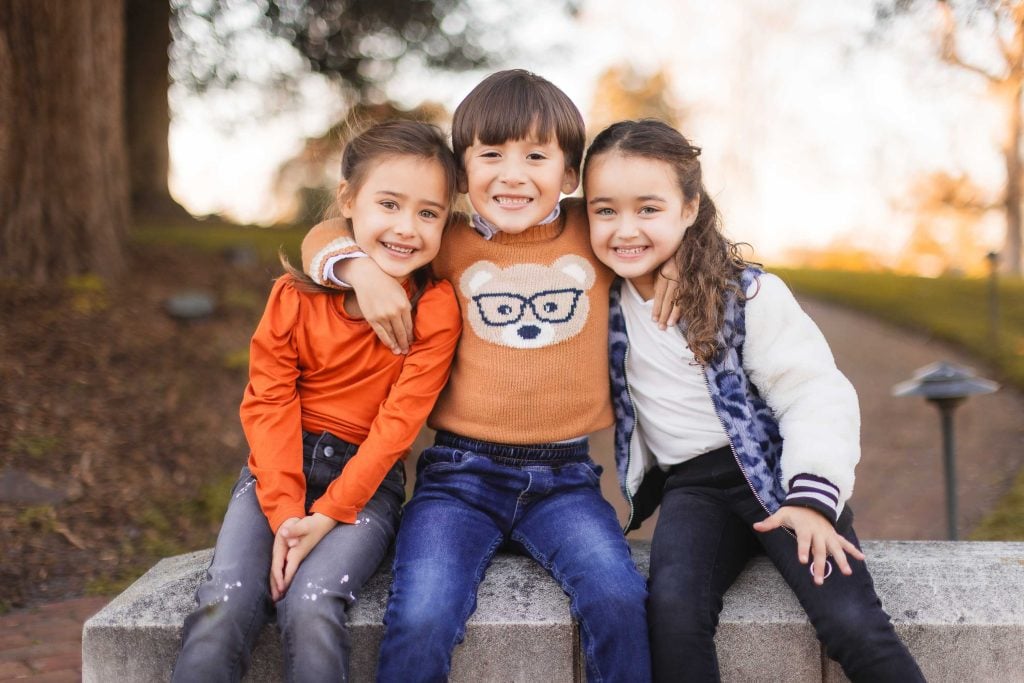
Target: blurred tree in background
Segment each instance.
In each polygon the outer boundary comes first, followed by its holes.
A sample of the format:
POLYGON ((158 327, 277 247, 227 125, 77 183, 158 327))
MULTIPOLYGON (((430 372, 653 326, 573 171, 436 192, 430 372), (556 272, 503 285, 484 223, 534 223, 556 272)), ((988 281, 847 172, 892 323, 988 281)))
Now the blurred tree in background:
POLYGON ((640 74, 631 65, 618 65, 605 70, 600 76, 595 88, 595 97, 588 118, 588 128, 594 135, 616 121, 656 118, 676 127, 682 127, 683 112, 672 93, 670 75, 664 67, 651 74, 640 74))
POLYGON ((1022 112, 1024 89, 1024 0, 970 0, 954 3, 948 0, 885 0, 876 3, 876 17, 881 28, 908 15, 932 13, 938 28, 937 53, 940 59, 954 68, 976 75, 986 82, 990 96, 999 103, 1005 114, 1001 148, 1006 176, 1001 206, 1006 218, 1006 231, 1001 263, 1005 270, 1018 276, 1022 271, 1022 209, 1021 205, 1024 176, 1021 157, 1021 147, 1024 136, 1024 116, 1022 112), (973 33, 988 36, 989 42, 983 55, 976 50, 968 58, 961 50, 963 33, 981 28, 973 33))
POLYGON ((978 233, 986 215, 1001 208, 1000 204, 989 198, 987 192, 962 173, 956 175, 940 171, 925 175, 916 181, 909 195, 914 222, 911 234, 896 264, 897 270, 936 276, 947 274, 983 274, 987 269, 986 255, 988 251, 978 233))
POLYGON ((403 109, 390 102, 379 104, 358 104, 350 108, 342 118, 322 134, 305 140, 301 151, 278 167, 272 185, 277 204, 281 207, 279 219, 288 222, 312 225, 324 219, 335 198, 335 191, 340 180, 340 163, 344 144, 356 133, 375 122, 394 119, 406 119, 426 122, 442 126, 450 119, 450 114, 443 105, 427 101, 409 110, 403 109))
POLYGON ((117 273, 123 265, 122 244, 129 220, 128 172, 124 138, 122 68, 124 44, 122 6, 109 0, 5 0, 0 3, 0 279, 26 279, 41 283, 70 274, 90 271, 109 276, 117 273))
MULTIPOLYGON (((174 77, 200 93, 254 78, 283 97, 309 72, 322 74, 342 85, 352 102, 383 100, 383 85, 403 60, 415 60, 430 68, 463 69, 485 65, 494 53, 483 45, 479 24, 464 0, 62 0, 3 0, 0 4, 0 213, 0 277, 24 277, 39 282, 89 270, 112 277, 123 264, 122 243, 133 207, 138 214, 180 212, 167 191, 169 113, 167 99, 170 53, 177 64, 174 77), (274 72, 263 64, 265 55, 252 51, 256 35, 284 40, 302 55, 306 70, 274 72)), ((572 0, 559 5, 572 10, 572 0)))

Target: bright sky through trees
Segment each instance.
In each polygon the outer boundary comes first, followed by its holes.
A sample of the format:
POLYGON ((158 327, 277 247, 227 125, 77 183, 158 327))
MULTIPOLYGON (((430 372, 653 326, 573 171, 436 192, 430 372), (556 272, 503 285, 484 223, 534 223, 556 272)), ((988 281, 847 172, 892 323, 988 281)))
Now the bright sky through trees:
MULTIPOLYGON (((525 57, 501 66, 533 69, 562 87, 588 116, 599 75, 612 65, 630 64, 642 74, 664 69, 681 109, 679 121, 685 133, 703 147, 708 184, 724 212, 731 237, 754 243, 759 258, 777 259, 794 249, 839 243, 894 254, 907 242, 913 221, 906 194, 929 173, 968 174, 974 183, 996 194, 1003 174, 998 151, 999 112, 987 102, 981 80, 942 65, 935 55, 935 26, 929 14, 891 26, 883 35, 875 32, 872 0, 821 3, 816 0, 720 0, 716 2, 661 0, 625 4, 614 0, 582 0, 576 21, 559 12, 543 13, 543 2, 478 0, 473 4, 499 23, 507 18, 525 57)), ((201 101, 172 90, 172 191, 194 213, 223 211, 240 220, 270 222, 276 217, 268 186, 276 165, 299 150, 303 136, 318 135, 340 115, 340 103, 324 83, 311 79, 295 112, 260 124, 237 113, 257 109, 253 92, 222 93, 201 101), (216 127, 224 118, 233 119, 230 132, 216 127)), ((452 108, 480 77, 481 73, 426 75, 410 68, 394 77, 388 95, 409 108, 427 98, 452 108)), ((997 215, 986 218, 975 235, 990 248, 1000 247, 1002 226, 997 215)), ((263 47, 252 58, 290 60, 286 49, 263 47)))

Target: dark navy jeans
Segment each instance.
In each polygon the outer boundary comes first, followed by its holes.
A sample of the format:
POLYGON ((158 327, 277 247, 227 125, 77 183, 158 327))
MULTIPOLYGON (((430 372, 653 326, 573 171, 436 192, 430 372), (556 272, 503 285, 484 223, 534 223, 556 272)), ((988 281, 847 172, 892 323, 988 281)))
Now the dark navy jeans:
MULTIPOLYGON (((284 597, 274 606, 269 594, 269 576, 274 535, 256 497, 254 477, 246 467, 234 488, 206 578, 197 591, 197 609, 186 618, 182 646, 173 674, 173 681, 238 681, 249 667, 251 652, 262 628, 275 614, 281 634, 286 681, 309 681, 348 680, 349 643, 346 615, 364 582, 375 572, 394 538, 404 498, 404 468, 399 461, 358 516, 356 524, 340 524, 330 531, 304 559, 284 597)), ((327 433, 303 435, 307 510, 337 476, 358 448, 327 433)))
MULTIPOLYGON (((724 594, 753 555, 765 552, 799 599, 829 656, 838 661, 851 681, 911 683, 924 680, 916 664, 896 634, 880 603, 865 563, 848 557, 854 574, 845 577, 838 569, 831 572, 822 587, 814 584, 809 568, 798 561, 796 539, 782 528, 763 534, 753 530, 752 525, 768 515, 752 492, 729 448, 722 448, 673 467, 666 479, 660 513, 652 540, 648 607, 654 676, 657 681, 718 681, 720 677, 714 639, 724 594)), ((853 515, 846 513, 839 519, 838 532, 860 547, 850 522, 853 515)))
POLYGON ((387 682, 446 681, 454 648, 464 638, 466 621, 476 607, 476 590, 495 552, 507 541, 523 550, 547 569, 569 596, 572 613, 579 621, 589 680, 640 683, 651 679, 645 610, 646 586, 634 563, 611 506, 602 497, 599 486, 600 468, 589 459, 587 441, 519 447, 475 441, 442 432, 419 459, 415 492, 405 510, 396 545, 392 591, 384 619, 386 628, 380 656, 378 679, 387 682))

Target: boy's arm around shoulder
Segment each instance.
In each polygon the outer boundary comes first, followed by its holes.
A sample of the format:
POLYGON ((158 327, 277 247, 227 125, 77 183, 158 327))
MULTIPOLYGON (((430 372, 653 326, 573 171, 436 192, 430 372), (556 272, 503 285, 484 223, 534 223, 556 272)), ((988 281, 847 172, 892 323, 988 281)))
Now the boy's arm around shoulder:
POLYGON ((320 512, 342 522, 353 523, 358 513, 375 492, 395 462, 406 454, 424 424, 448 378, 460 335, 462 318, 454 290, 448 281, 439 281, 428 289, 420 299, 416 313, 416 338, 403 361, 401 373, 391 388, 356 455, 347 463, 341 474, 328 488, 326 492, 311 508, 311 512, 320 512))
POLYGON ((783 484, 789 493, 787 503, 812 507, 827 515, 834 523, 853 490, 855 466, 860 457, 860 415, 857 395, 851 383, 837 368, 828 344, 818 327, 802 309, 784 283, 775 275, 763 274, 746 304, 746 337, 743 363, 750 377, 778 419, 783 440, 782 470, 783 484))
POLYGON ((332 276, 333 266, 341 259, 363 255, 355 241, 347 221, 340 219, 329 219, 316 225, 308 231, 302 242, 301 251, 303 269, 316 283, 333 288, 339 286, 332 276))
POLYGON ((383 271, 365 254, 354 240, 348 223, 343 218, 324 221, 310 229, 303 240, 301 250, 304 271, 316 282, 326 287, 345 288, 351 287, 359 298, 362 314, 382 342, 395 353, 406 353, 414 334, 410 302, 401 284, 383 271))

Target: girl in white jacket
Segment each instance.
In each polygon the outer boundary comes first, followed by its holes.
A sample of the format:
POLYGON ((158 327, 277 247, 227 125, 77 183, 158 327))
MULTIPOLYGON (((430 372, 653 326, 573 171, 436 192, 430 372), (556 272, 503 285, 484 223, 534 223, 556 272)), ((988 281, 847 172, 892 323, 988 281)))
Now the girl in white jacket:
POLYGON ((702 183, 698 149, 662 121, 620 121, 598 135, 588 152, 583 181, 595 255, 623 278, 611 291, 610 346, 618 473, 631 510, 628 528, 635 528, 661 502, 661 511, 652 539, 648 613, 655 681, 719 680, 714 638, 724 594, 753 554, 766 553, 798 596, 827 651, 853 681, 923 681, 918 666, 898 638, 874 590, 845 504, 853 489, 854 467, 859 458, 859 412, 855 390, 837 368, 823 336, 780 280, 748 264, 720 231, 718 214, 702 183), (666 263, 678 277, 679 326, 659 331, 653 302, 659 273, 666 263))

